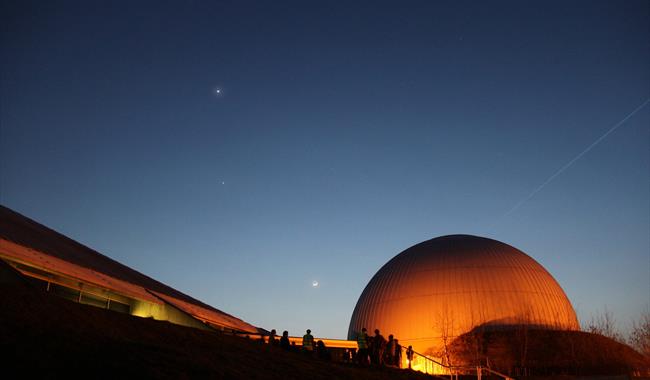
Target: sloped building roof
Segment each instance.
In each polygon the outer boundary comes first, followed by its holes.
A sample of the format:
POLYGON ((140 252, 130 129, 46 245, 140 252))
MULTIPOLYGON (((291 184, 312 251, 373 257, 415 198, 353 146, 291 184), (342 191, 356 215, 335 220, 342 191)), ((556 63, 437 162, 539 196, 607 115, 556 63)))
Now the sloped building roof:
POLYGON ((235 317, 210 306, 112 259, 63 235, 3 206, 0 206, 0 252, 5 256, 24 262, 104 288, 143 300, 157 303, 166 302, 201 321, 245 332, 258 332, 257 328, 235 317))

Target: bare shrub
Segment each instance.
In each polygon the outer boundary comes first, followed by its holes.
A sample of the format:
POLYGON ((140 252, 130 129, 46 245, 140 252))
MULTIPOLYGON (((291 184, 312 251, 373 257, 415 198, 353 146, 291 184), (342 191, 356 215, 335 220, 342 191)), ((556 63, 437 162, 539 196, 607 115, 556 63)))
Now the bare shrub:
POLYGON ((592 316, 590 323, 587 327, 587 331, 594 334, 598 334, 612 339, 616 341, 621 343, 625 343, 625 339, 619 331, 616 325, 616 321, 613 315, 613 313, 605 308, 603 312, 596 315, 597 316, 592 316))
POLYGON ((645 356, 646 359, 650 360, 650 311, 646 311, 641 317, 639 321, 634 321, 632 326, 632 330, 630 336, 630 344, 640 353, 645 356))
POLYGON ((449 347, 454 333, 454 319, 453 312, 447 303, 445 303, 438 317, 438 330, 442 342, 442 346, 435 356, 442 358, 442 363, 449 366, 453 365, 449 347))

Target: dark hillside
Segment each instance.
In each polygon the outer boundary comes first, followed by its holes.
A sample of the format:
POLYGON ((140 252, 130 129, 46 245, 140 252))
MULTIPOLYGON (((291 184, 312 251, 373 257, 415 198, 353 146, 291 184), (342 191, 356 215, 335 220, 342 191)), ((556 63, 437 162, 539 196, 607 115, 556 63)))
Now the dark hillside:
POLYGON ((0 289, 0 348, 4 353, 5 371, 20 373, 26 378, 46 374, 56 378, 67 376, 94 378, 161 378, 271 379, 423 379, 432 377, 404 370, 360 368, 348 365, 325 362, 305 357, 299 353, 287 352, 243 338, 203 331, 148 319, 144 319, 71 302, 31 288, 27 285, 2 283, 0 289))
POLYGON ((607 375, 622 375, 634 373, 645 373, 650 366, 643 356, 628 346, 601 335, 578 331, 532 329, 525 326, 490 331, 478 329, 460 336, 450 346, 450 354, 454 364, 472 366, 479 364, 490 366, 499 371, 516 377, 525 374, 541 376, 564 375, 584 376, 607 375))

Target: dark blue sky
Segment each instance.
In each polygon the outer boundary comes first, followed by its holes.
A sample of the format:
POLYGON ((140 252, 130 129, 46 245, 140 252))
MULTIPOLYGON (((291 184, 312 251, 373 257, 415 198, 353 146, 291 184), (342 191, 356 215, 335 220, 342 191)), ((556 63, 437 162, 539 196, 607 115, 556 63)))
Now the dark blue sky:
POLYGON ((374 273, 391 257, 415 243, 449 233, 467 233, 495 238, 523 250, 545 266, 562 285, 584 323, 607 306, 623 328, 650 306, 650 105, 643 108, 520 206, 509 212, 539 186, 650 97, 649 1, 429 2, 278 2, 258 1, 51 2, 5 1, 1 5, 0 202, 155 278, 259 326, 299 333, 309 327, 319 336, 344 337, 357 298, 374 273))

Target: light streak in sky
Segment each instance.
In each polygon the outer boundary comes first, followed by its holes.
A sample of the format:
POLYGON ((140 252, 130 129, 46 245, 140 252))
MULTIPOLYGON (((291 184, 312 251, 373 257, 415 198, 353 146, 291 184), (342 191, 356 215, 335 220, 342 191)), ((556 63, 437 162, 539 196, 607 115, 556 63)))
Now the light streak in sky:
POLYGON ((622 125, 644 107, 650 103, 650 98, 648 98, 635 109, 617 123, 580 153, 563 166, 536 188, 526 197, 521 200, 517 203, 500 218, 503 219, 514 212, 538 193, 557 177, 573 165, 574 163, 591 150, 599 143, 622 125))

